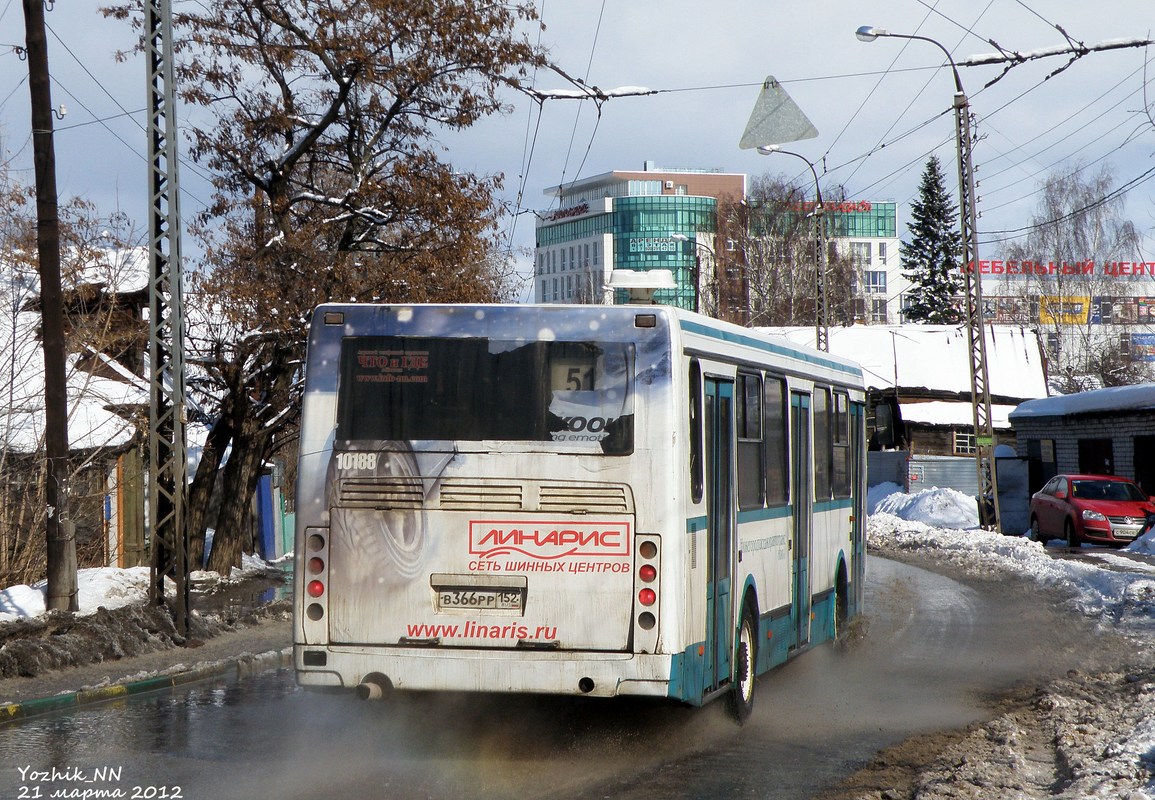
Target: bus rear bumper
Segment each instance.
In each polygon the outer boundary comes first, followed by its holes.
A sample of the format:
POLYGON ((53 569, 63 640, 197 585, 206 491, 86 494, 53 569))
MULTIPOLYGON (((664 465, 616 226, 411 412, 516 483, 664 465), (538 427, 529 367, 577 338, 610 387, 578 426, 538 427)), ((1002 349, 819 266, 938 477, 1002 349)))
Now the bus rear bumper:
POLYGON ((577 652, 525 652, 386 647, 334 647, 326 649, 297 645, 293 649, 297 680, 300 686, 355 689, 367 680, 402 690, 531 693, 605 697, 630 696, 667 697, 670 689, 671 656, 667 655, 577 652))

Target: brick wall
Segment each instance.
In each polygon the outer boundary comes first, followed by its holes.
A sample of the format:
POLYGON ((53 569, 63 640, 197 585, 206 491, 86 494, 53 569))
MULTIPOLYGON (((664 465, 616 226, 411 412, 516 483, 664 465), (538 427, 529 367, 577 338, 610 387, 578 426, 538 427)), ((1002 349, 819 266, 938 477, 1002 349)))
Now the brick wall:
MULTIPOLYGON (((1079 439, 1107 439, 1111 441, 1115 475, 1136 478, 1136 456, 1134 444, 1135 436, 1155 436, 1155 416, 1148 412, 1126 415, 1114 414, 1101 416, 1081 415, 1076 418, 1052 418, 1037 420, 1015 420, 1013 424, 1017 435, 1016 451, 1022 457, 1028 457, 1029 442, 1050 438, 1054 443, 1057 472, 1079 472, 1079 439)), ((1140 454, 1141 459, 1155 456, 1154 454, 1140 454)))

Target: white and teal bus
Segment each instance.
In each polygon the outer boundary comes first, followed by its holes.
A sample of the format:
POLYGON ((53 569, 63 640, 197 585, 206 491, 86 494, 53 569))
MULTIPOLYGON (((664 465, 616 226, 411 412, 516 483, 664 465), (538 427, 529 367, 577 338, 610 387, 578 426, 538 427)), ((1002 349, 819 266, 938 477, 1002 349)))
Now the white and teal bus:
POLYGON ((837 638, 862 607, 864 575, 864 393, 861 367, 840 358, 679 309, 662 306, 331 305, 315 310, 308 345, 297 490, 294 655, 298 683, 310 687, 344 687, 375 699, 390 689, 657 696, 697 705, 728 694, 740 720, 750 713, 756 677, 811 647, 837 638))

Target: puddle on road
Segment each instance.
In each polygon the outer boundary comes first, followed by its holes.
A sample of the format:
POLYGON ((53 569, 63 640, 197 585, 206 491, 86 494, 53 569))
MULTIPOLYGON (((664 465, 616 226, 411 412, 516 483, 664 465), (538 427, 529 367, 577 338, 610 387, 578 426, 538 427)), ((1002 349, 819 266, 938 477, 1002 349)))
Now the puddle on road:
POLYGON ((291 598, 292 592, 292 562, 277 565, 265 574, 252 577, 239 582, 215 582, 198 585, 195 581, 192 588, 191 604, 193 609, 201 613, 220 613, 243 614, 268 603, 291 598))

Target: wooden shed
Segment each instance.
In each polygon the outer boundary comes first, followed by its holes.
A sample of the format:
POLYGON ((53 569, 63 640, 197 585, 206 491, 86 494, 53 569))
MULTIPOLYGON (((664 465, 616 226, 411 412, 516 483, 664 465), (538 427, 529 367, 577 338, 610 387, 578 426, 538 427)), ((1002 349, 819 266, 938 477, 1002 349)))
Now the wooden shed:
MULTIPOLYGON (((904 449, 915 455, 974 456, 975 449, 970 367, 971 351, 964 325, 876 325, 833 328, 829 330, 829 350, 862 364, 868 391, 868 434, 871 450, 904 449)), ((1015 432, 1008 419, 1010 412, 1023 401, 1047 396, 1044 357, 1035 331, 1014 325, 985 325, 989 393, 992 397, 991 420, 999 443, 1014 446, 1015 432)), ((814 328, 774 328, 765 330, 779 333, 798 343, 814 346, 814 328)))

